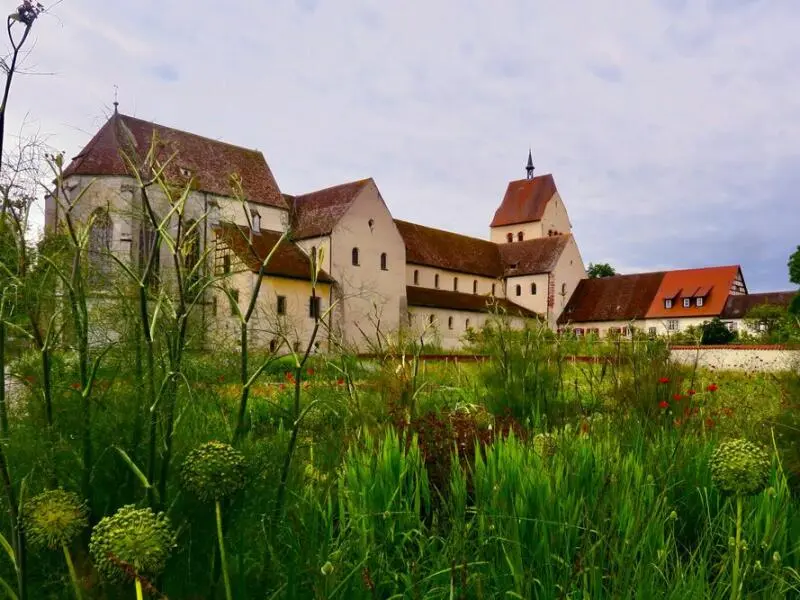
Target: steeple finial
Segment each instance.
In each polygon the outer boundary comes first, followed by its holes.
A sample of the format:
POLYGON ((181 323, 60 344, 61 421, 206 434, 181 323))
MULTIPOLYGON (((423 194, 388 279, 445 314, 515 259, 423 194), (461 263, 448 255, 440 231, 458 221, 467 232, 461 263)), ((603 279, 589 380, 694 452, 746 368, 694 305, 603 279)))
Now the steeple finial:
POLYGON ((526 167, 527 179, 532 181, 533 177, 534 167, 532 157, 532 152, 529 147, 529 153, 526 167))
POLYGON ((114 108, 114 113, 118 115, 118 108, 119 104, 118 99, 118 87, 115 83, 114 88, 114 100, 113 104, 114 108))

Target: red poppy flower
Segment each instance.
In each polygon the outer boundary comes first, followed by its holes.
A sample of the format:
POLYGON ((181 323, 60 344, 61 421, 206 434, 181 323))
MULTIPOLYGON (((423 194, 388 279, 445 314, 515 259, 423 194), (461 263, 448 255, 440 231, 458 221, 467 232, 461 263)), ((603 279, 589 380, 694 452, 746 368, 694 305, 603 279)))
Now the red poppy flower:
POLYGON ((683 395, 679 393, 675 393, 674 395, 673 393, 673 400, 677 402, 681 401, 684 397, 683 395))
POLYGON ((296 382, 295 381, 293 374, 290 372, 286 372, 285 378, 288 382, 292 383, 296 382))
POLYGON ((665 409, 666 409, 669 407, 669 403, 665 401, 662 400, 659 404, 660 408, 665 409))
POLYGON ((81 390, 82 388, 81 384, 77 382, 73 382, 70 387, 74 390, 81 390))
POLYGON ((337 381, 337 385, 341 386, 345 384, 345 382, 344 378, 338 378, 337 381))
POLYGON ((312 368, 308 368, 307 371, 307 375, 309 376, 313 376, 314 374, 314 369, 312 368))
POLYGON ((667 377, 662 377, 657 381, 661 384, 668 384, 670 381, 671 380, 667 377))
POLYGON ((712 428, 715 426, 715 422, 713 419, 709 418, 708 417, 705 421, 705 426, 708 428, 712 428))
POLYGON ((282 383, 279 386, 279 390, 283 391, 284 390, 286 389, 286 385, 282 383))
POLYGON ((682 423, 682 421, 680 418, 676 418, 673 423, 675 427, 680 427, 682 423))
POLYGON ((584 422, 582 422, 581 427, 581 429, 580 427, 582 433, 588 433, 589 431, 589 427, 588 423, 584 422))
POLYGON ((692 396, 696 394, 696 391, 693 389, 691 389, 687 391, 688 396, 692 396))
POLYGON ((718 386, 714 383, 713 383, 708 386, 707 386, 706 390, 709 392, 714 392, 718 390, 718 386))

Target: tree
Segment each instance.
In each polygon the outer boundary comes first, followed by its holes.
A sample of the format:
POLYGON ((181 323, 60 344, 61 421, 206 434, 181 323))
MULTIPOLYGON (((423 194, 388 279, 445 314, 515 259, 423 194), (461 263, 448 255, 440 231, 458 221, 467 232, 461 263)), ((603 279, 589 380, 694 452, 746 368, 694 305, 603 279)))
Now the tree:
POLYGON ((717 316, 710 321, 704 322, 702 326, 702 333, 701 344, 706 345, 722 345, 727 344, 734 340, 735 335, 717 316))
MULTIPOLYGON (((788 264, 789 272, 789 278, 791 282, 800 285, 800 246, 798 246, 795 252, 790 256, 788 264)), ((796 315, 800 315, 800 289, 794 298, 789 308, 789 313, 796 315)))
POLYGON ((613 276, 617 274, 616 270, 608 263, 590 263, 587 272, 589 278, 600 278, 613 276))
POLYGON ((781 330, 787 325, 788 313, 787 309, 781 306, 766 303, 755 306, 746 313, 744 320, 747 327, 762 334, 767 340, 778 341, 774 339, 781 330))

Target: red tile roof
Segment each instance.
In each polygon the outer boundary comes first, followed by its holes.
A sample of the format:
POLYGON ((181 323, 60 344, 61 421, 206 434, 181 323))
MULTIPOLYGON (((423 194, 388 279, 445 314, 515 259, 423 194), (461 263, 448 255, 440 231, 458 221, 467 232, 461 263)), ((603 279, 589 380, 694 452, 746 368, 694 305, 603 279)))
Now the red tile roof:
POLYGON ((647 312, 646 318, 710 317, 720 315, 728 299, 733 282, 740 273, 740 267, 736 265, 728 266, 676 270, 666 272, 660 287, 647 312), (699 308, 693 300, 689 308, 683 308, 683 298, 693 298, 699 288, 705 288, 709 290, 704 299, 703 306, 699 308), (664 303, 664 298, 673 298, 673 308, 666 309, 664 303))
MULTIPOLYGON (((249 245, 250 230, 245 227, 228 223, 220 223, 214 230, 218 238, 227 243, 239 259, 254 273, 259 273, 261 264, 279 241, 282 234, 276 231, 264 230, 252 237, 252 250, 249 245)), ((311 280, 311 266, 309 257, 297 246, 288 240, 284 239, 268 262, 265 271, 266 275, 298 279, 311 280)), ((322 270, 318 277, 318 282, 332 283, 332 278, 322 270)))
POLYGON ((499 249, 506 276, 511 277, 525 275, 531 275, 551 272, 555 266, 564 249, 572 238, 571 234, 546 237, 511 243, 499 244, 499 249))
POLYGON ((644 318, 665 276, 664 272, 636 274, 616 276, 581 280, 558 320, 559 324, 605 321, 628 321, 644 318))
POLYGON ((498 311, 511 315, 529 318, 539 318, 537 314, 504 298, 494 298, 490 296, 465 293, 445 290, 425 288, 414 286, 407 286, 407 300, 408 306, 424 307, 477 312, 493 312, 498 311))
POLYGON ((199 190, 222 196, 232 196, 229 177, 235 173, 241 177, 245 196, 250 202, 282 208, 287 208, 271 171, 262 153, 256 150, 251 150, 121 114, 114 114, 64 170, 64 175, 84 175, 93 176, 112 175, 123 176, 131 174, 121 156, 121 150, 129 147, 132 139, 133 145, 132 151, 142 160, 149 150, 154 132, 161 147, 159 155, 164 162, 177 152, 167 171, 167 176, 173 179, 183 178, 182 169, 188 170, 195 178, 199 190))
POLYGON ((293 239, 303 239, 329 235, 358 195, 372 180, 367 179, 338 185, 299 196, 284 196, 291 209, 291 233, 293 239))
POLYGON ((495 227, 538 221, 542 218, 546 206, 557 190, 552 174, 547 174, 529 179, 510 181, 502 202, 495 214, 490 226, 495 227))
POLYGON ((720 317, 727 319, 737 319, 742 318, 754 307, 765 304, 788 307, 798 292, 788 291, 776 292, 756 293, 740 295, 731 295, 728 299, 720 317))
POLYGON ((394 221, 405 243, 407 263, 440 268, 460 272, 498 278, 502 277, 503 271, 498 245, 492 242, 399 220, 394 221))

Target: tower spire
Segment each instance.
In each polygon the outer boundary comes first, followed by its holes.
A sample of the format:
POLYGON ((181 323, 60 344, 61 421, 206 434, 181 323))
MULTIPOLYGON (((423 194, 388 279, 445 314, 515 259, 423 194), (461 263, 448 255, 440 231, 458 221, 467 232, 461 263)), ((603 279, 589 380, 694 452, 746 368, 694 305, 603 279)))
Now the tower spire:
POLYGON ((115 83, 114 86, 114 100, 113 104, 114 108, 114 115, 118 114, 118 108, 119 104, 118 99, 118 87, 115 83))
POLYGON ((527 179, 532 181, 533 177, 534 168, 531 149, 529 147, 529 153, 526 167, 527 179))

